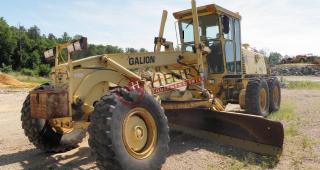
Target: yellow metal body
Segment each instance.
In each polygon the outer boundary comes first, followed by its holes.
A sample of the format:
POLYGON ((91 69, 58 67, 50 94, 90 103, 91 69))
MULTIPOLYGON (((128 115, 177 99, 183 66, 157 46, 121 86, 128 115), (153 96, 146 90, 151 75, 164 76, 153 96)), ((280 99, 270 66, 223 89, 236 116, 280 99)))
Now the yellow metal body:
POLYGON ((160 28, 159 32, 159 36, 158 36, 160 39, 159 38, 157 42, 156 43, 156 47, 155 52, 160 52, 161 49, 161 38, 163 38, 163 37, 165 26, 166 21, 168 12, 165 10, 164 9, 162 16, 160 28))
MULTIPOLYGON (((111 88, 119 86, 126 86, 134 80, 143 81, 145 91, 152 94, 162 102, 165 109, 172 109, 205 107, 219 111, 223 111, 227 103, 240 103, 243 105, 245 97, 243 92, 248 82, 247 75, 267 75, 267 67, 263 56, 247 48, 241 48, 241 72, 231 72, 226 69, 218 74, 208 71, 211 63, 209 56, 212 51, 207 50, 205 42, 201 38, 203 32, 198 29, 193 29, 194 51, 182 50, 173 50, 170 42, 163 42, 164 27, 167 16, 167 11, 163 11, 162 19, 159 33, 154 52, 138 53, 104 54, 106 55, 93 56, 78 60, 72 61, 72 57, 68 53, 68 61, 61 61, 60 51, 68 47, 68 43, 59 45, 57 47, 55 66, 52 72, 53 87, 67 90, 69 98, 69 118, 78 113, 75 110, 81 110, 82 120, 73 120, 74 121, 86 122, 94 107, 94 103, 97 101, 111 88), (238 95, 231 96, 230 90, 225 89, 233 89, 232 94, 238 92, 238 95), (165 51, 161 51, 161 46, 165 46, 165 51), (78 108, 74 110, 74 104, 78 108)), ((222 64, 225 69, 229 63, 226 60, 225 44, 228 40, 223 35, 223 16, 228 16, 232 22, 240 21, 241 17, 238 13, 235 13, 213 4, 196 8, 195 0, 192 0, 192 9, 174 13, 174 17, 179 21, 191 20, 190 24, 195 28, 200 28, 200 22, 204 22, 200 17, 216 15, 218 18, 219 36, 216 40, 222 44, 222 64)), ((240 34, 239 30, 232 32, 240 34)), ((181 30, 179 34, 184 34, 181 30)), ((236 65, 236 61, 231 61, 236 65)))
POLYGON ((265 56, 255 51, 246 45, 247 46, 243 46, 242 51, 243 62, 244 68, 243 68, 245 73, 248 74, 261 74, 263 75, 268 74, 267 69, 267 65, 265 61, 265 56))

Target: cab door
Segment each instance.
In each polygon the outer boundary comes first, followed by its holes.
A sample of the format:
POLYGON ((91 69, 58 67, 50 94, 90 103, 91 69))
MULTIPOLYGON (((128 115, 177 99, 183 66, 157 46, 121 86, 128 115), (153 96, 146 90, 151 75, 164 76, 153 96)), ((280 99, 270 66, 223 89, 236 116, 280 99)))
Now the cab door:
POLYGON ((226 70, 228 75, 237 75, 241 74, 241 40, 240 33, 241 35, 240 26, 240 21, 237 19, 232 18, 228 17, 228 19, 223 18, 228 16, 223 16, 222 22, 228 22, 229 24, 229 31, 224 33, 224 48, 226 64, 226 70))

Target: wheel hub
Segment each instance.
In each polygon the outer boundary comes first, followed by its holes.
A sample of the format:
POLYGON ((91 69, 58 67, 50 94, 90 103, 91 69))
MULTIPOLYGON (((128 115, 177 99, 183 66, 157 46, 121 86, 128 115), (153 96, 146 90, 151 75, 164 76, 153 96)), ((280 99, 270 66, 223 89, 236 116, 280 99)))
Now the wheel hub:
POLYGON ((262 112, 266 110, 267 102, 267 92, 264 88, 262 89, 261 90, 259 94, 259 103, 260 109, 262 112))
POLYGON ((143 138, 144 133, 142 127, 140 126, 136 126, 135 129, 135 134, 137 138, 138 140, 139 138, 139 140, 143 138))
POLYGON ((275 86, 273 90, 273 100, 276 105, 279 105, 280 97, 280 91, 278 87, 279 86, 275 86))
POLYGON ((123 141, 128 152, 130 154, 134 157, 138 159, 144 159, 151 155, 155 147, 156 143, 157 134, 155 122, 152 116, 146 109, 140 108, 136 108, 131 111, 130 111, 128 115, 125 119, 123 125, 123 141))

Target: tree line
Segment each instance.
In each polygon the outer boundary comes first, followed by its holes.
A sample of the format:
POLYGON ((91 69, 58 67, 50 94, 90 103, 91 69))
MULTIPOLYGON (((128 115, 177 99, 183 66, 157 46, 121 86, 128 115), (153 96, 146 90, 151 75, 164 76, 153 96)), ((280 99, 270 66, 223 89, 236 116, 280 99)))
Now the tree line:
MULTIPOLYGON (((76 39, 80 39, 81 35, 77 35, 71 36, 67 33, 65 31, 61 37, 57 37, 51 33, 47 35, 41 33, 40 29, 36 25, 29 28, 22 26, 14 27, 16 26, 10 26, 3 17, 0 17, 0 71, 5 72, 17 71, 23 74, 33 76, 48 76, 50 72, 52 64, 44 60, 43 53, 44 51, 55 46, 56 44, 63 43, 76 39)), ((124 49, 117 46, 109 45, 97 45, 89 44, 88 49, 80 53, 77 53, 74 57, 78 59, 89 56, 111 53, 122 53, 143 52, 147 52, 147 50, 143 48, 139 49, 129 48, 124 49)))

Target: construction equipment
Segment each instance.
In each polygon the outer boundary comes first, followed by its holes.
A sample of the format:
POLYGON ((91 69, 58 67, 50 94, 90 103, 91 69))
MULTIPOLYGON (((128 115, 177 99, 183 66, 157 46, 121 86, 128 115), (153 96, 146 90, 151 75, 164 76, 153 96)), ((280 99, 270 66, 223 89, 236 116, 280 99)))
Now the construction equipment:
POLYGON ((197 135, 205 136, 261 154, 274 155, 281 153, 283 142, 283 128, 280 122, 271 121, 264 118, 268 113, 279 109, 281 97, 279 82, 275 77, 271 77, 269 69, 262 55, 251 50, 247 46, 241 47, 240 22, 241 16, 214 4, 204 6, 196 8, 196 0, 192 0, 192 9, 181 11, 173 14, 176 19, 179 30, 179 50, 174 50, 172 42, 167 41, 163 37, 167 11, 163 12, 159 36, 155 38, 155 45, 154 52, 140 53, 105 54, 72 61, 72 53, 86 48, 86 38, 60 45, 45 52, 45 58, 55 58, 55 66, 52 70, 52 83, 43 85, 35 90, 31 91, 24 104, 22 111, 22 122, 26 135, 36 147, 48 151, 60 152, 74 148, 83 138, 88 126, 89 138, 89 144, 96 156, 98 165, 104 168, 143 169, 158 169, 164 162, 168 151, 169 135, 169 126, 197 135), (239 104, 247 113, 226 112, 225 108, 228 103, 239 104), (61 56, 63 49, 68 49, 67 58, 61 56))
POLYGON ((280 63, 283 64, 301 63, 307 63, 316 64, 320 64, 320 57, 316 56, 312 54, 308 54, 306 55, 298 55, 294 57, 290 58, 286 58, 282 59, 280 63))

